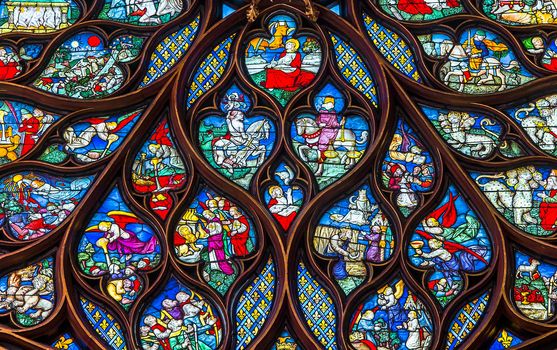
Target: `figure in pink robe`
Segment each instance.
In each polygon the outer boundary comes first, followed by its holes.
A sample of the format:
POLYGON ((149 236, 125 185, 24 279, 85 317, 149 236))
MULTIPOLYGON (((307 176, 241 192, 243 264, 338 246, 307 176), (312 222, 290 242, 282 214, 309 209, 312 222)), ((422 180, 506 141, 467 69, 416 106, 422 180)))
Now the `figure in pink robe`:
POLYGON ((318 141, 318 147, 320 154, 319 162, 323 162, 326 158, 325 151, 332 145, 336 138, 339 130, 342 125, 344 125, 344 119, 339 124, 337 113, 335 109, 335 99, 331 96, 326 96, 316 119, 318 126, 321 130, 318 141))

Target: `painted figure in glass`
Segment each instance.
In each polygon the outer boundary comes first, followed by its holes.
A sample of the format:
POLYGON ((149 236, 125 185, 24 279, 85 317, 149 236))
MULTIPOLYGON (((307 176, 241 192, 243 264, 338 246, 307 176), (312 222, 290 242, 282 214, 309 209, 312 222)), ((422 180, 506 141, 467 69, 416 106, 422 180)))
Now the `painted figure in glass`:
POLYGON ((80 9, 75 0, 36 0, 32 1, 20 0, 4 0, 0 2, 0 33, 19 32, 37 33, 38 34, 54 32, 68 27, 76 21, 80 14, 80 9))
POLYGON ((54 308, 55 293, 54 286, 54 271, 53 266, 54 262, 54 258, 47 258, 38 262, 0 277, 0 315, 12 312, 16 313, 14 319, 19 325, 27 327, 37 325, 48 317, 54 308))
POLYGON ((222 341, 222 322, 214 307, 209 301, 196 292, 183 285, 175 279, 171 278, 160 294, 151 302, 141 317, 139 328, 141 342, 143 350, 168 350, 172 349, 203 350, 216 350, 222 341))
POLYGON ((527 255, 519 251, 515 251, 515 267, 514 286, 512 295, 515 304, 524 315, 529 318, 538 321, 545 321, 553 318, 557 313, 557 266, 548 263, 527 255))
POLYGON ((125 203, 118 187, 114 187, 90 221, 83 234, 77 248, 77 261, 82 272, 89 277, 107 276, 107 283, 105 287, 108 294, 122 305, 126 310, 137 297, 142 288, 142 281, 138 273, 148 272, 158 266, 161 258, 161 248, 157 237, 151 227, 133 213, 125 203))
POLYGON ((254 226, 250 218, 234 203, 228 199, 217 194, 207 188, 203 188, 183 215, 176 228, 174 235, 174 243, 175 251, 181 261, 188 263, 195 263, 201 261, 206 263, 203 268, 203 277, 211 286, 224 294, 237 275, 237 268, 232 261, 234 257, 243 257, 249 255, 255 248, 255 233, 254 226))
POLYGON ((484 94, 507 90, 517 87, 536 78, 523 67, 510 47, 498 35, 486 30, 477 28, 470 28, 463 33, 458 41, 447 40, 441 43, 438 48, 439 52, 435 55, 441 57, 448 54, 448 62, 444 64, 440 72, 440 77, 446 85, 455 90, 469 94, 484 94))
POLYGON ((298 26, 295 19, 288 15, 276 15, 269 20, 268 29, 271 35, 271 40, 263 36, 253 38, 246 49, 245 63, 249 74, 255 83, 275 97, 283 106, 292 98, 297 91, 311 84, 320 68, 322 59, 321 46, 315 36, 295 36, 298 26))
POLYGON ((234 84, 226 93, 221 103, 221 109, 225 116, 210 116, 202 119, 199 128, 199 134, 200 146, 203 154, 212 166, 225 176, 247 189, 255 173, 269 155, 275 142, 276 134, 274 123, 266 116, 259 115, 248 117, 248 112, 251 107, 251 99, 234 84))
POLYGON ((284 163, 280 163, 276 169, 274 175, 274 184, 267 187, 264 196, 267 207, 275 219, 286 232, 290 226, 301 207, 304 197, 304 191, 298 186, 291 184, 296 175, 293 169, 288 165, 284 163))
POLYGON ((502 23, 514 25, 551 24, 557 22, 557 5, 554 1, 534 0, 517 1, 507 0, 482 0, 484 12, 491 18, 502 23))
MULTIPOLYGON (((180 0, 106 0, 101 12, 98 18, 139 25, 158 25, 169 21, 174 18, 182 12, 184 1, 180 0)), ((189 0, 186 2, 189 8, 189 0)))
POLYGON ((388 220, 373 198, 369 186, 365 185, 350 196, 334 204, 321 218, 313 236, 313 242, 315 250, 324 257, 334 257, 338 259, 333 268, 332 273, 340 287, 348 294, 365 280, 368 274, 365 262, 381 263, 389 259, 394 249, 394 239, 388 220))
POLYGON ((557 95, 551 94, 537 99, 528 103, 506 110, 506 114, 513 118, 526 133, 535 144, 539 148, 543 151, 549 153, 550 155, 557 156, 557 95))
POLYGON ((186 181, 186 169, 182 159, 180 156, 170 133, 169 126, 165 118, 161 122, 136 156, 132 169, 132 180, 135 190, 141 193, 147 194, 151 194, 149 203, 152 210, 164 220, 173 206, 173 200, 169 192, 182 188, 186 181))
POLYGON ((31 151, 50 126, 58 120, 60 116, 46 112, 36 107, 23 103, 15 101, 4 100, 0 102, 0 164, 3 164, 14 161, 18 158, 25 155, 31 151))
POLYGON ((81 163, 89 163, 98 161, 108 156, 118 148, 131 130, 141 115, 141 109, 133 112, 111 116, 94 117, 85 119, 75 123, 65 129, 63 136, 65 141, 64 150, 68 153, 74 156, 77 161, 81 163))
POLYGON ((402 20, 419 22, 438 19, 463 12, 462 6, 459 0, 380 0, 379 4, 384 11, 398 20, 402 20))
POLYGON ((398 279, 376 290, 377 292, 365 300, 357 309, 351 320, 349 328, 350 332, 349 338, 352 345, 357 349, 377 349, 426 350, 430 348, 433 334, 433 324, 429 314, 421 300, 408 288, 402 279, 398 279))
POLYGON ((346 100, 343 94, 332 84, 326 84, 317 94, 314 99, 314 107, 318 114, 302 113, 292 123, 291 132, 292 146, 300 158, 313 172, 321 189, 329 185, 340 178, 347 172, 356 165, 363 155, 369 140, 369 127, 365 119, 356 115, 343 116, 346 100))
POLYGON ((444 139, 452 148, 465 155, 480 159, 490 157, 496 151, 499 146, 502 127, 501 123, 494 119, 487 116, 476 113, 471 113, 460 111, 440 109, 425 106, 421 106, 423 111, 444 139))
POLYGON ((500 213, 511 223, 523 231, 536 236, 547 236, 552 234, 557 228, 557 170, 545 167, 527 166, 492 174, 472 172, 471 175, 487 198, 500 213))
POLYGON ((396 195, 396 203, 403 215, 408 216, 417 206, 420 201, 418 193, 427 192, 431 190, 434 183, 436 173, 432 158, 430 153, 414 131, 401 119, 399 119, 396 131, 389 146, 389 148, 382 165, 382 181, 384 186, 389 189, 395 191, 396 195))
POLYGON ((80 99, 92 99, 101 98, 113 93, 121 87, 124 82, 124 71, 120 63, 129 61, 137 56, 143 43, 143 38, 126 35, 125 39, 117 37, 107 46, 104 39, 96 33, 86 31, 76 34, 61 44, 51 58, 48 65, 37 79, 33 83, 34 87, 53 94, 80 99))
POLYGON ((448 191, 443 199, 442 204, 424 218, 413 234, 408 249, 408 258, 415 267, 432 268, 433 272, 428 277, 427 286, 430 291, 444 308, 464 287, 464 273, 476 273, 487 268, 491 259, 491 244, 490 239, 485 229, 466 202, 454 187, 450 186, 448 191))
POLYGON ((0 204, 3 214, 0 218, 0 224, 7 224, 7 230, 16 240, 28 240, 37 238, 47 234, 61 225, 74 210, 88 189, 93 179, 93 176, 83 177, 67 177, 61 178, 37 172, 22 172, 9 175, 0 179, 0 204))

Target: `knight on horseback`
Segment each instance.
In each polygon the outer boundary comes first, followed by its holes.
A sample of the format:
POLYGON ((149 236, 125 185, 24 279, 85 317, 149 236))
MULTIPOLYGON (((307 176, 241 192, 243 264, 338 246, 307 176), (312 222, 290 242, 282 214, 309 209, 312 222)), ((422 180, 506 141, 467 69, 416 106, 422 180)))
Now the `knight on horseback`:
POLYGON ((268 139, 270 126, 267 120, 261 120, 253 123, 246 130, 245 125, 245 112, 248 108, 243 95, 236 92, 234 92, 225 97, 224 103, 224 109, 227 113, 226 118, 226 123, 228 131, 224 136, 216 138, 212 141, 213 155, 216 164, 226 169, 232 174, 236 168, 248 167, 248 161, 250 157, 256 157, 254 166, 259 166, 264 160, 266 150, 265 147, 259 144, 260 140, 268 139))

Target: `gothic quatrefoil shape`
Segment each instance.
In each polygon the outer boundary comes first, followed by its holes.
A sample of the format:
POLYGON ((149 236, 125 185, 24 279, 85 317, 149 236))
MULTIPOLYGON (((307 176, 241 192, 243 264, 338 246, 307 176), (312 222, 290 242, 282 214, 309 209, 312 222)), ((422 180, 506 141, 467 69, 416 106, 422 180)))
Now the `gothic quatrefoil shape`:
POLYGON ((321 66, 322 58, 321 46, 317 38, 312 35, 296 35, 299 30, 297 21, 292 16, 280 14, 270 18, 268 22, 268 30, 271 36, 261 35, 255 36, 249 41, 245 51, 245 64, 249 76, 256 85, 270 94, 283 106, 300 90, 310 85, 314 80, 321 66))
POLYGON ((319 188, 323 189, 338 180, 343 176, 359 162, 367 148, 370 136, 369 125, 363 117, 358 115, 344 115, 346 100, 345 96, 333 84, 328 83, 314 96, 314 110, 310 113, 302 113, 295 117, 291 125, 290 137, 293 150, 314 174, 319 188))
POLYGON ((248 112, 252 106, 251 98, 234 84, 226 92, 220 103, 220 113, 203 118, 199 123, 198 132, 199 143, 202 153, 210 165, 226 177, 244 188, 248 189, 251 181, 257 170, 265 161, 270 154, 276 141, 276 127, 269 117, 262 115, 252 115, 248 112))

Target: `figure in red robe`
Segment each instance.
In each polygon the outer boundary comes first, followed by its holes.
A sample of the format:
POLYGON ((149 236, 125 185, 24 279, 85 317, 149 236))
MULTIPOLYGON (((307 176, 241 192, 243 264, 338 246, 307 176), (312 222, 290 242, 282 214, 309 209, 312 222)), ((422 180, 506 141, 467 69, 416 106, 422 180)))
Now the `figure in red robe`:
POLYGON ((299 45, 299 41, 296 39, 288 39, 285 44, 285 50, 280 55, 278 60, 274 60, 267 66, 266 73, 266 80, 259 82, 261 86, 270 90, 272 90, 276 88, 292 92, 309 85, 314 78, 315 74, 301 69, 302 63, 301 55, 298 51, 299 45))
POLYGON ((230 225, 231 230, 230 230, 229 234, 231 237, 231 241, 234 252, 236 256, 244 256, 249 254, 247 247, 247 242, 249 238, 250 230, 250 224, 247 218, 240 212, 238 208, 234 207, 230 207, 229 213, 232 217, 230 225))
POLYGON ((542 199, 540 206, 539 216, 540 218, 540 224, 543 229, 547 231, 553 231, 557 229, 557 224, 556 226, 557 218, 557 174, 552 173, 547 179, 546 189, 549 190, 549 195, 544 193, 539 195, 542 199))
POLYGON ((412 15, 423 14, 432 14, 434 9, 440 11, 446 8, 454 8, 460 6, 458 0, 400 0, 397 7, 401 11, 412 15), (446 1, 446 5, 442 3, 446 1))
POLYGON ((40 129, 41 124, 39 120, 36 115, 30 113, 22 114, 22 120, 20 125, 18 131, 24 133, 24 137, 22 149, 22 155, 24 155, 30 151, 34 147, 35 143, 35 139, 40 129))

